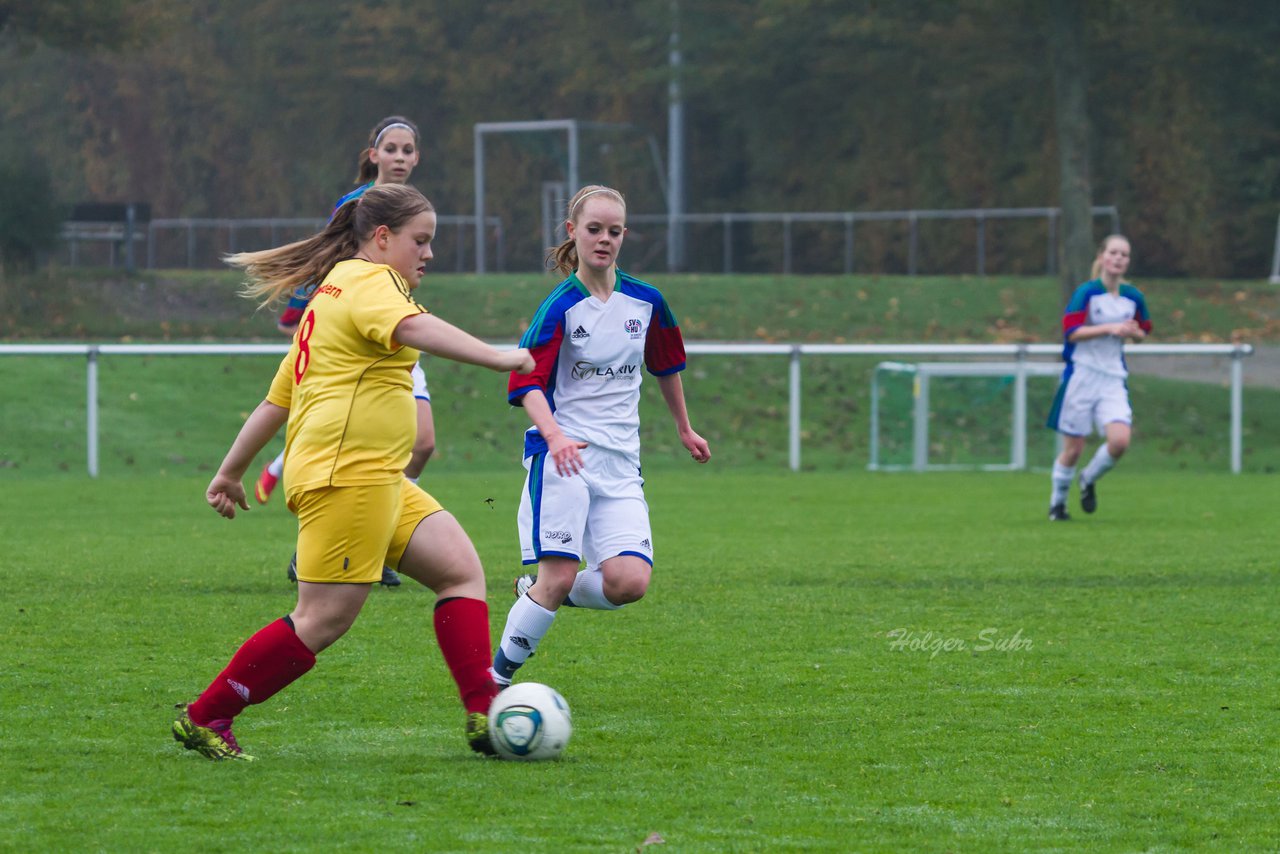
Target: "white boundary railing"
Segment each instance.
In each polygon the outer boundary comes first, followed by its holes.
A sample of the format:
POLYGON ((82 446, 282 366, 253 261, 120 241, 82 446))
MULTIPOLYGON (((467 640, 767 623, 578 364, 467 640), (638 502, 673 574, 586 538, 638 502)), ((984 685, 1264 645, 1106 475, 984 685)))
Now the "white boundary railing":
MULTIPOLYGON (((1026 364, 1032 356, 1060 357, 1061 344, 802 344, 702 343, 688 342, 685 347, 689 354, 754 356, 777 355, 789 357, 789 465, 794 472, 801 468, 801 362, 804 355, 833 355, 890 357, 966 357, 1009 360, 1026 364)), ((86 382, 88 473, 92 478, 98 476, 98 359, 110 355, 285 355, 288 344, 0 344, 0 355, 63 355, 87 357, 86 382)), ((1126 351, 1131 355, 1172 356, 1230 356, 1230 463, 1233 474, 1242 471, 1243 381, 1243 359, 1254 352, 1251 344, 1141 344, 1126 351)), ((515 346, 510 342, 496 346, 515 346)))

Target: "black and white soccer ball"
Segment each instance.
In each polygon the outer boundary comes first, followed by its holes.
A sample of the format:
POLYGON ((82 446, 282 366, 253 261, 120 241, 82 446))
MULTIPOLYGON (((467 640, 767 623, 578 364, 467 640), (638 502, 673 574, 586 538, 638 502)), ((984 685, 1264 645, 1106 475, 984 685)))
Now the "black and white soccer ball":
POLYGON ((504 689, 491 703, 488 714, 488 727, 491 741, 498 755, 504 759, 530 761, 554 759, 560 756, 568 743, 572 732, 571 710, 564 698, 555 690, 544 684, 532 682, 521 682, 504 689))

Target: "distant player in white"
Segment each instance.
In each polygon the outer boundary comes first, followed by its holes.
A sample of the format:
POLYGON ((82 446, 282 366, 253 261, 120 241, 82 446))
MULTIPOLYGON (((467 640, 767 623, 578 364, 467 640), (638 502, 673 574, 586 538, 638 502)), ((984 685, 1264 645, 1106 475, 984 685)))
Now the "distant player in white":
POLYGON ((1081 509, 1092 514, 1097 508, 1096 482, 1113 467, 1130 445, 1132 414, 1126 384, 1128 373, 1123 350, 1125 340, 1143 340, 1152 328, 1144 296, 1138 289, 1123 280, 1130 263, 1130 242, 1122 235, 1109 235, 1103 242, 1093 266, 1094 279, 1079 286, 1068 304, 1063 319, 1064 346, 1063 359, 1066 364, 1047 425, 1063 434, 1063 448, 1053 467, 1049 520, 1068 521, 1066 502, 1086 437, 1095 429, 1106 438, 1080 475, 1081 509))
POLYGON ((609 611, 640 599, 647 592, 653 565, 653 544, 640 469, 639 428, 640 386, 644 370, 656 377, 682 443, 697 463, 710 460, 709 444, 690 426, 680 375, 685 366, 684 344, 676 320, 659 290, 618 270, 616 263, 625 233, 625 201, 618 191, 593 184, 578 191, 569 203, 566 227, 569 239, 551 253, 557 269, 567 276, 540 305, 520 344, 532 352, 537 366, 530 375, 511 374, 508 400, 523 407, 533 424, 525 436, 524 462, 527 472, 517 518, 523 563, 538 566, 537 574, 517 578, 517 600, 510 612, 493 661, 493 676, 500 685, 508 684, 548 631, 561 604, 609 611))

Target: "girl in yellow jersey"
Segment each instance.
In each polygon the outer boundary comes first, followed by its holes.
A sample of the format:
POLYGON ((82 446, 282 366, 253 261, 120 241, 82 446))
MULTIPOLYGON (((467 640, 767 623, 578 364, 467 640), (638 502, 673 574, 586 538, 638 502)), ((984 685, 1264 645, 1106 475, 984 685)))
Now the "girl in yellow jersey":
POLYGON ((429 201, 411 186, 392 184, 372 188, 340 208, 323 231, 311 238, 272 250, 229 256, 228 263, 248 271, 246 294, 271 301, 292 292, 303 281, 321 281, 264 401, 250 415, 206 491, 207 503, 228 519, 249 506, 242 480, 250 463, 286 421, 285 499, 300 521, 297 548, 298 601, 294 611, 251 636, 199 699, 183 709, 172 727, 176 740, 210 758, 246 758, 230 729, 234 719, 246 706, 261 703, 307 672, 317 656, 350 628, 386 563, 437 593, 434 622, 437 639, 467 711, 466 735, 473 750, 491 754, 485 712, 497 688, 488 672, 491 649, 483 570, 473 545, 456 519, 403 474, 413 446, 415 412, 410 373, 421 351, 502 372, 530 372, 535 364, 527 349, 498 350, 427 312, 412 296, 431 254, 437 217, 429 201))

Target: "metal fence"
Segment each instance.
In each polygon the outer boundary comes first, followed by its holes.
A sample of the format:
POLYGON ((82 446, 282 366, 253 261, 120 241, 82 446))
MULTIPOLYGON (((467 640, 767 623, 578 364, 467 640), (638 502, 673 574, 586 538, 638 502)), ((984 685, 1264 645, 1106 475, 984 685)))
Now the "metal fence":
MULTIPOLYGON (((989 248, 988 223, 1000 220, 1044 220, 1044 272, 1048 274, 1056 273, 1058 233, 1061 214, 1060 208, 1036 207, 1032 208, 976 208, 972 209, 771 213, 723 213, 685 214, 673 217, 665 214, 628 214, 628 226, 648 224, 665 226, 667 236, 672 229, 700 225, 716 226, 721 231, 719 272, 779 272, 786 274, 798 273, 795 233, 797 225, 815 225, 839 236, 839 273, 868 272, 868 265, 859 264, 855 241, 859 224, 880 223, 900 223, 905 237, 905 268, 893 271, 915 276, 921 272, 922 247, 920 230, 921 222, 949 220, 973 222, 974 262, 972 268, 929 272, 988 274, 989 248), (781 233, 774 263, 763 270, 759 261, 749 270, 743 262, 738 244, 747 226, 766 225, 781 233)), ((1090 209, 1094 217, 1107 219, 1111 234, 1120 231, 1118 207, 1096 206, 1090 209)))
MULTIPOLYGON (((799 472, 801 465, 801 371, 803 356, 830 355, 891 357, 958 357, 1012 360, 1021 364, 1033 357, 1059 357, 1061 344, 794 344, 690 343, 685 347, 690 354, 758 356, 786 356, 789 360, 788 402, 789 468, 799 472)), ((0 344, 0 355, 82 356, 87 359, 87 469, 91 478, 98 475, 98 361, 103 356, 146 355, 284 355, 288 350, 288 344, 0 344)), ((1230 356, 1229 433, 1231 472, 1241 472, 1243 448, 1243 359, 1254 352, 1248 344, 1143 344, 1140 349, 1145 356, 1230 356)), ((496 346, 511 347, 512 342, 496 346)))
MULTIPOLYGON (((67 222, 62 233, 66 262, 72 266, 88 264, 127 268, 212 269, 222 267, 223 254, 269 248, 314 234, 325 226, 325 218, 178 218, 153 220, 133 226, 125 223, 67 222)), ((433 245, 437 267, 462 272, 473 267, 475 222, 472 216, 437 215, 438 233, 433 245)), ((500 272, 505 267, 505 239, 501 217, 486 217, 484 232, 492 244, 500 272)))
MULTIPOLYGON (((1057 207, 884 211, 630 214, 629 261, 636 269, 718 273, 831 273, 880 272, 913 275, 939 273, 989 275, 992 255, 991 223, 1006 221, 1042 221, 1043 234, 1039 241, 1027 235, 1019 242, 1019 269, 1005 272, 1056 272, 1061 212, 1057 207), (962 252, 954 251, 957 236, 931 241, 921 234, 922 223, 945 221, 972 223, 972 262, 961 262, 962 252), (880 239, 895 244, 894 258, 877 264, 867 261, 868 249, 859 250, 859 235, 872 226, 891 230, 880 239), (687 252, 679 271, 668 267, 666 245, 675 230, 699 230, 707 239, 681 241, 687 252), (940 269, 927 268, 923 258, 943 242, 953 250, 940 269), (800 247, 799 229, 810 231, 807 249, 800 247), (1043 255, 1031 248, 1039 242, 1043 255)), ((145 257, 146 268, 219 268, 222 254, 270 247, 314 233, 326 222, 320 218, 195 219, 155 219, 130 231, 122 224, 68 223, 63 235, 69 264, 91 263, 133 267, 135 257, 145 257)), ((435 247, 438 270, 507 270, 508 262, 503 219, 485 216, 485 227, 477 231, 473 215, 440 216, 435 247), (494 257, 497 265, 484 265, 484 256, 494 257), (477 234, 484 235, 484 243, 477 252, 477 234)), ((1119 214, 1116 206, 1094 206, 1093 217, 1105 219, 1111 232, 1119 232, 1119 214)), ((541 243, 560 234, 544 199, 541 243)), ((522 258, 514 266, 540 271, 542 259, 522 258)))

